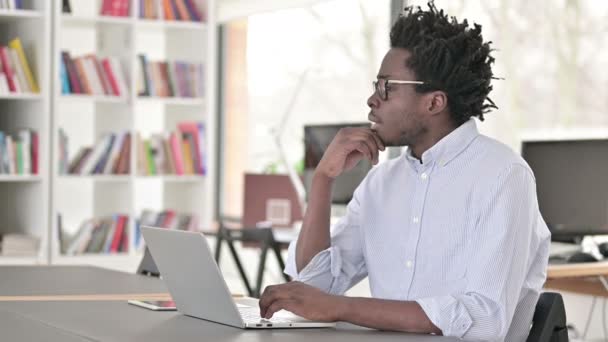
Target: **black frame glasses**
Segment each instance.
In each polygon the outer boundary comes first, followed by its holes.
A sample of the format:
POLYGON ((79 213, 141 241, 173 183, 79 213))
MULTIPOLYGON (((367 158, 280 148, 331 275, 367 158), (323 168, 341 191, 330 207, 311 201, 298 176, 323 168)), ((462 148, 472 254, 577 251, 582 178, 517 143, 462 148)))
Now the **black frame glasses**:
POLYGON ((388 92, 390 89, 389 84, 412 84, 416 85, 425 83, 422 81, 414 81, 400 80, 380 79, 376 80, 378 81, 373 81, 373 89, 375 93, 377 92, 383 101, 388 101, 388 92))

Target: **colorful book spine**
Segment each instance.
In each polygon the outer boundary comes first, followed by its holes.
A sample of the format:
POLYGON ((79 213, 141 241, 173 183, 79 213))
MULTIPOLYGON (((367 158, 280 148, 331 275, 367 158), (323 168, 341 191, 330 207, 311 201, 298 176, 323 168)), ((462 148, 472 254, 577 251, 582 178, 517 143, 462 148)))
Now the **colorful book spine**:
POLYGON ((16 38, 9 42, 9 46, 16 51, 20 64, 23 69, 27 83, 32 92, 37 93, 41 92, 33 75, 26 57, 23 49, 22 44, 19 38, 16 38))
POLYGON ((6 76, 8 84, 9 90, 11 92, 16 92, 17 88, 15 84, 15 76, 11 64, 8 49, 8 47, 2 46, 0 48, 0 60, 2 64, 3 71, 6 76))
POLYGON ((193 0, 184 0, 189 13, 193 21, 195 21, 199 22, 203 19, 201 14, 193 0))
POLYGON ((69 94, 73 92, 72 91, 70 87, 70 84, 66 66, 64 61, 63 58, 60 62, 60 68, 61 88, 61 93, 65 95, 65 94, 69 94))

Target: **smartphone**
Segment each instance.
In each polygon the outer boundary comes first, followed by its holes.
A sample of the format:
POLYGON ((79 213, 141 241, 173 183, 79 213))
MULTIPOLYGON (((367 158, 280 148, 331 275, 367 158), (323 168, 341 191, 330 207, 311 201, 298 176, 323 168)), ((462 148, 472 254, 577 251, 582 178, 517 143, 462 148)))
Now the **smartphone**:
POLYGON ((128 300, 128 303, 134 305, 156 311, 176 311, 176 307, 174 301, 170 300, 163 300, 159 301, 155 300, 128 300))

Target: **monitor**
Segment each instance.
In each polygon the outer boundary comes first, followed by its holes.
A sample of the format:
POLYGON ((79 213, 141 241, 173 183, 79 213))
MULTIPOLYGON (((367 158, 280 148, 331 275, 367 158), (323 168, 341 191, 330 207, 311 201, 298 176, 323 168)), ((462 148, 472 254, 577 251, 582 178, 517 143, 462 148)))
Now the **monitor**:
MULTIPOLYGON (((308 195, 312 181, 312 176, 324 153, 331 142, 341 128, 348 127, 370 127, 370 123, 347 123, 345 124, 313 125, 308 125, 304 127, 305 152, 304 165, 304 184, 308 195)), ((354 191, 365 177, 372 166, 370 160, 364 159, 357 164, 353 169, 346 172, 336 178, 332 194, 332 204, 346 205, 352 198, 354 191)))
POLYGON ((553 239, 557 241, 566 241, 572 238, 588 235, 608 234, 608 139, 597 139, 593 140, 528 141, 522 144, 522 156, 530 166, 536 178, 538 200, 541 213, 552 233, 553 239))

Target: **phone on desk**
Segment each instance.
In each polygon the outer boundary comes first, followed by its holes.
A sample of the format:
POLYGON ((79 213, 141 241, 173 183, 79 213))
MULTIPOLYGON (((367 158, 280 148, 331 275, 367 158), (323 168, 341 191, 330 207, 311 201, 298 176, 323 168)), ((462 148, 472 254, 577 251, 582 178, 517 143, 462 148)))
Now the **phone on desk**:
POLYGON ((176 311, 176 307, 174 301, 170 300, 128 300, 128 303, 134 305, 149 309, 155 311, 176 311))

